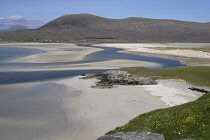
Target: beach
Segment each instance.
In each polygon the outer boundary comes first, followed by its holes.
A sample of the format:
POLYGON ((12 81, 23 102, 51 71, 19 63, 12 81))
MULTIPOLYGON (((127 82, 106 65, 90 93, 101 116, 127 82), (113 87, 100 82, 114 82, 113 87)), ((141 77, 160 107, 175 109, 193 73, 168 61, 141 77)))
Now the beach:
MULTIPOLYGON (((82 76, 72 76, 63 78, 44 81, 29 82, 7 85, 0 85, 0 107, 2 111, 0 115, 0 139, 30 140, 82 140, 80 139, 92 140, 96 139, 109 131, 125 124, 130 120, 139 115, 156 109, 165 108, 193 101, 203 95, 194 91, 188 90, 189 84, 183 81, 177 80, 159 80, 157 85, 146 85, 142 86, 138 85, 134 86, 130 85, 117 85, 112 88, 92 88, 98 79, 81 79, 82 76)), ((101 51, 104 49, 78 46, 75 44, 62 43, 52 44, 26 43, 24 44, 0 44, 0 46, 9 47, 22 47, 42 50, 43 53, 28 56, 12 61, 16 63, 51 63, 58 62, 64 63, 58 65, 56 63, 52 65, 39 65, 31 67, 13 67, 7 70, 13 72, 41 71, 80 70, 117 69, 122 67, 159 66, 159 64, 150 62, 120 59, 76 64, 66 63, 62 62, 73 62, 83 60, 89 55, 95 52, 101 51)), ((124 48, 126 52, 142 52, 141 48, 142 44, 96 44, 97 46, 110 47, 115 47, 124 48)), ((201 46, 205 46, 210 44, 196 44, 201 46)), ((193 56, 200 58, 200 53, 193 56)), ((194 45, 186 44, 186 46, 196 47, 194 45)), ((156 45, 146 44, 150 46, 154 47, 156 45)), ((181 46, 176 44, 170 44, 176 46, 181 46)), ((164 44, 159 44, 159 46, 164 46, 164 44)), ((209 56, 203 55, 207 58, 209 56)))
MULTIPOLYGON (((115 44, 110 43, 108 44, 101 44, 101 46, 112 47, 118 47, 123 48, 128 50, 126 51, 135 52, 142 52, 146 53, 161 54, 167 54, 181 56, 189 57, 206 58, 210 58, 210 53, 203 52, 199 51, 195 51, 191 50, 190 49, 190 48, 201 48, 205 48, 210 46, 210 43, 143 43, 139 44, 137 43, 125 44, 121 44, 113 43, 115 44), (159 48, 157 47, 170 48, 176 48, 176 49, 172 50, 155 50, 152 48, 159 48), (189 48, 188 50, 181 50, 177 49, 177 48, 189 48)), ((98 45, 97 43, 97 46, 100 46, 100 44, 98 45)))
POLYGON ((176 59, 180 61, 180 62, 189 66, 210 66, 210 53, 208 52, 192 50, 195 49, 199 49, 208 48, 209 50, 210 44, 210 43, 120 43, 111 43, 107 44, 103 43, 105 44, 97 44, 97 46, 102 46, 111 47, 122 48, 126 50, 121 52, 126 52, 138 54, 148 56, 152 56, 169 58, 176 59), (163 49, 158 49, 158 48, 162 48, 163 49), (185 48, 184 50, 181 48, 185 48))

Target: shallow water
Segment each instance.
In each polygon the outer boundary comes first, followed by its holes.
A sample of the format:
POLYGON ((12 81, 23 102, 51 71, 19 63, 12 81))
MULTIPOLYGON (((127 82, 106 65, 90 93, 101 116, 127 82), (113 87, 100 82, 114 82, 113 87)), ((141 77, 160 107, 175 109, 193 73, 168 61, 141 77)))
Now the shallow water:
POLYGON ((36 49, 33 49, 21 48, 13 47, 0 47, 0 62, 4 61, 8 61, 20 58, 20 57, 29 56, 27 55, 37 54, 42 52, 44 52, 36 49))
MULTIPOLYGON (((151 62, 161 64, 158 66, 152 66, 147 68, 163 68, 174 67, 185 66, 176 60, 163 58, 151 57, 134 54, 128 53, 126 53, 118 52, 123 50, 123 49, 107 47, 95 47, 98 48, 102 48, 103 50, 91 54, 87 56, 86 56, 84 60, 69 62, 64 62, 42 63, 25 63, 9 62, 5 62, 5 61, 0 63, 0 70, 3 72, 0 72, 0 84, 12 84, 17 83, 28 82, 41 81, 67 77, 71 76, 75 76, 84 74, 99 71, 106 71, 104 70, 82 70, 50 71, 44 71, 24 72, 5 72, 9 69, 27 68, 30 67, 30 68, 42 66, 55 66, 71 64, 78 64, 96 62, 119 59, 130 60, 134 60, 151 62)), ((12 48, 0 47, 0 51, 3 55, 1 56, 2 60, 8 60, 13 58, 22 57, 31 53, 41 53, 37 51, 32 49, 18 48, 12 48)), ((88 47, 92 47, 91 45, 85 44, 78 44, 81 46, 88 47)), ((126 63, 125 66, 126 68, 126 63)))
POLYGON ((19 83, 32 82, 45 81, 55 79, 64 78, 68 77, 77 76, 89 73, 98 72, 102 72, 110 69, 105 69, 99 70, 95 69, 93 70, 72 70, 54 71, 40 71, 22 72, 5 72, 1 73, 0 71, 0 85, 11 84, 19 83))
POLYGON ((39 84, 23 89, 14 89, 14 92, 8 91, 8 88, 12 89, 13 87, 4 88, 0 88, 0 140, 36 140, 41 138, 44 140, 49 140, 56 139, 56 134, 61 134, 71 129, 72 126, 68 124, 68 119, 67 121, 66 113, 62 107, 62 100, 64 93, 62 92, 63 88, 49 83, 42 83, 44 84, 39 84))
MULTIPOLYGON (((105 50, 90 54, 91 55, 88 55, 84 61, 92 61, 90 62, 97 61, 104 61, 117 59, 134 60, 150 62, 157 63, 161 65, 152 68, 167 68, 172 67, 187 66, 182 64, 181 65, 180 61, 173 59, 163 58, 155 57, 151 57, 135 54, 127 53, 123 52, 119 52, 125 49, 116 48, 106 47, 96 47, 99 48, 105 49, 105 50)), ((80 45, 83 46, 91 47, 91 45, 80 45)), ((126 63, 125 66, 126 68, 126 63)))

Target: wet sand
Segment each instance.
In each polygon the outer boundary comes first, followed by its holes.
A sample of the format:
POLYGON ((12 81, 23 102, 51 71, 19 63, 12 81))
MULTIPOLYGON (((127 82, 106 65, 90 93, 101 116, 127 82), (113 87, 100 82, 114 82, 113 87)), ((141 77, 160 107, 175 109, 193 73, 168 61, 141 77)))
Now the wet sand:
POLYGON ((128 60, 124 60, 121 59, 117 60, 111 60, 99 62, 86 63, 78 64, 71 64, 55 66, 41 66, 30 68, 30 67, 18 69, 12 69, 8 71, 41 71, 58 70, 80 70, 97 69, 116 69, 124 67, 152 67, 159 66, 159 64, 155 63, 148 62, 142 61, 128 60))
POLYGON ((67 133, 67 131, 71 130, 71 125, 68 125, 68 121, 64 110, 62 104, 62 100, 63 96, 59 88, 54 88, 51 84, 45 83, 35 83, 31 84, 25 84, 5 86, 0 86, 0 111, 1 109, 0 118, 0 139, 5 140, 45 140, 58 139, 59 134, 67 133))

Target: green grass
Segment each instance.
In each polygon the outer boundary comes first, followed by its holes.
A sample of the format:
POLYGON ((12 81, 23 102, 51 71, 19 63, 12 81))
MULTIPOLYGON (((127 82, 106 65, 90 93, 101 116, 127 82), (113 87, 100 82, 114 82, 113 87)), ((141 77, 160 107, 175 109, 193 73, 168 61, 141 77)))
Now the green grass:
MULTIPOLYGON (((191 102, 181 105, 169 108, 156 110, 148 113, 143 114, 135 118, 125 125, 109 132, 107 134, 123 131, 128 132, 139 130, 146 130, 158 133, 163 134, 166 140, 176 140, 184 138, 193 138, 199 140, 210 140, 210 93, 207 93, 195 101, 191 102)), ((136 67, 132 68, 121 68, 121 70, 127 71, 133 75, 148 76, 159 79, 160 78, 165 78, 182 79, 194 84, 206 86, 210 86, 210 67, 184 67, 161 69, 148 69, 140 67, 136 67)))
POLYGON ((183 50, 190 50, 199 51, 206 52, 210 53, 210 46, 205 46, 205 48, 182 48, 168 47, 150 47, 149 49, 163 50, 178 50, 176 49, 183 50))
POLYGON ((210 66, 200 66, 196 67, 192 66, 188 66, 184 67, 171 68, 161 69, 148 69, 141 67, 123 68, 120 70, 127 71, 133 75, 143 76, 156 78, 157 79, 181 79, 193 84, 210 87, 210 66))
POLYGON ((165 109, 161 109, 157 110, 147 113, 141 115, 132 120, 127 124, 121 127, 119 127, 114 130, 107 133, 108 134, 109 134, 122 131, 129 132, 139 130, 147 130, 149 131, 158 133, 163 134, 166 139, 167 140, 175 140, 185 138, 193 138, 199 140, 209 140, 210 138, 210 93, 207 93, 197 100, 192 102, 177 106, 165 109))

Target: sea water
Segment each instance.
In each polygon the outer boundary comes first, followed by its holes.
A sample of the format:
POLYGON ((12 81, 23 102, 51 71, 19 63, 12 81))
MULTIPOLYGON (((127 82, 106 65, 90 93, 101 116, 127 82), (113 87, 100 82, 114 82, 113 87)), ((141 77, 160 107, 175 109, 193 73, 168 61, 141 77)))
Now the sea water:
MULTIPOLYGON (((29 82, 42 81, 46 81, 55 79, 64 78, 95 72, 100 72, 108 70, 109 69, 105 69, 95 70, 97 69, 90 70, 92 69, 84 70, 71 70, 51 71, 53 70, 45 71, 30 71, 26 72, 26 71, 22 72, 6 71, 8 70, 17 68, 18 69, 31 67, 31 68, 35 67, 50 66, 57 66, 61 65, 78 64, 89 63, 105 61, 110 60, 122 59, 126 60, 130 60, 145 61, 149 62, 158 63, 159 65, 160 66, 148 67, 151 68, 163 68, 174 67, 185 66, 182 64, 177 60, 161 58, 151 57, 133 54, 118 52, 123 50, 124 49, 115 48, 111 48, 97 47, 95 48, 100 48, 104 49, 104 50, 90 54, 83 60, 75 61, 64 62, 44 63, 22 63, 10 62, 7 60, 17 59, 18 57, 22 57, 28 55, 41 52, 38 50, 36 50, 24 48, 18 48, 0 47, 0 85, 5 84, 11 84, 29 82)), ((87 45, 85 46, 87 47, 91 47, 87 45)))
POLYGON ((42 52, 41 50, 31 49, 24 48, 8 47, 0 47, 0 62, 14 60, 14 59, 18 59, 18 58, 34 54, 37 54, 42 52))

